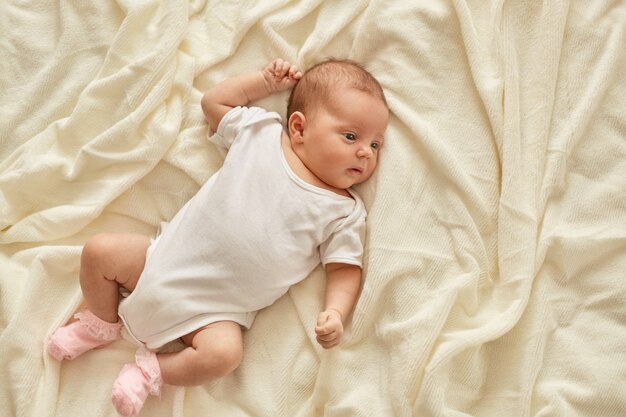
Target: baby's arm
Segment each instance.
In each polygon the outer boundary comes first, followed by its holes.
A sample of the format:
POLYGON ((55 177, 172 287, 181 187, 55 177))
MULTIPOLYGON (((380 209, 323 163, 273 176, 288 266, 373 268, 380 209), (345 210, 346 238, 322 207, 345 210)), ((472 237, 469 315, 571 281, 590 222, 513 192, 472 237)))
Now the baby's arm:
POLYGON ((216 130, 222 118, 228 111, 237 106, 244 106, 251 102, 264 98, 275 92, 282 91, 293 87, 302 76, 297 67, 281 59, 276 59, 266 66, 263 70, 237 76, 219 83, 205 93, 201 101, 203 111, 212 131, 216 130))
POLYGON ((326 274, 327 278, 325 302, 325 310, 319 314, 315 330, 318 342, 323 348, 328 349, 338 345, 342 338, 344 321, 353 309, 358 297, 361 284, 361 278, 362 272, 360 267, 354 265, 335 263, 326 264, 326 274))

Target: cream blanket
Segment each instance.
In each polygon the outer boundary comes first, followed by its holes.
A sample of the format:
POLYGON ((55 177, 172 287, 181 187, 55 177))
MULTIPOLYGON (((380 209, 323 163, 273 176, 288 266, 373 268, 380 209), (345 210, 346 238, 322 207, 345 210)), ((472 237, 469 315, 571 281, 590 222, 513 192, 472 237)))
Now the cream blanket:
MULTIPOLYGON (((60 365, 44 353, 42 345, 52 330, 68 319, 81 302, 78 278, 80 247, 90 235, 103 231, 154 233, 159 222, 170 219, 221 163, 224 155, 206 140, 207 127, 198 104, 203 91, 227 76, 263 67, 273 57, 282 57, 306 67, 328 56, 358 59, 379 78, 388 96, 392 117, 377 176, 361 189, 369 208, 365 282, 343 346, 324 352, 314 341, 314 322, 322 303, 324 276, 320 269, 261 314, 245 337, 245 358, 239 370, 224 379, 196 388, 166 387, 161 399, 149 398, 143 416, 496 416, 625 416, 626 405, 626 4, 622 1, 475 1, 453 0, 257 1, 147 0, 31 2, 7 0, 0 7, 0 416, 114 416, 109 389, 122 364, 133 360, 134 346, 123 340, 60 365)), ((258 103, 284 115, 286 94, 258 103)))

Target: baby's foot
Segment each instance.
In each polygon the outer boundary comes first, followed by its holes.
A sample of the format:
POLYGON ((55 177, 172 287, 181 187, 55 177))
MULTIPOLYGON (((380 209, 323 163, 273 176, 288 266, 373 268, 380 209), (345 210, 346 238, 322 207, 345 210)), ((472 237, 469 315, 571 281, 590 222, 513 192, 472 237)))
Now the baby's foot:
POLYGON ((112 401, 119 414, 125 417, 132 417, 138 415, 149 393, 148 380, 136 364, 126 364, 121 371, 113 385, 112 394, 112 401))
POLYGON ((159 395, 162 383, 158 361, 154 353, 141 348, 136 355, 136 364, 126 364, 119 374, 113 385, 112 394, 112 401, 118 413, 125 417, 133 417, 138 415, 148 395, 148 394, 159 395))
POLYGON ((71 360, 87 351, 107 344, 119 338, 122 324, 119 320, 117 323, 110 323, 101 319, 88 310, 85 310, 74 315, 78 320, 70 324, 57 329, 51 336, 47 344, 47 350, 49 354, 59 361, 66 359, 71 360))

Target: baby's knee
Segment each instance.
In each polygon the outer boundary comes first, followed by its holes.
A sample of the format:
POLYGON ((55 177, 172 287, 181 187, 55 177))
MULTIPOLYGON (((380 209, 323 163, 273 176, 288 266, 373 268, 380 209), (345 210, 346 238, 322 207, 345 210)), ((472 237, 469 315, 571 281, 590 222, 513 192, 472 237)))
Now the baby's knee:
POLYGON ((224 376, 229 374, 239 367, 242 360, 242 350, 240 346, 226 346, 220 349, 217 349, 216 354, 215 352, 217 362, 219 365, 217 371, 220 377, 224 376))
POLYGON ((242 360, 242 350, 241 346, 223 344, 213 348, 211 352, 204 355, 203 366, 202 365, 203 371, 208 378, 220 378, 229 374, 239 367, 242 360))
POLYGON ((83 248, 81 256, 81 265, 89 267, 98 265, 105 256, 110 252, 112 241, 110 234, 106 233, 101 233, 95 235, 88 239, 83 248))

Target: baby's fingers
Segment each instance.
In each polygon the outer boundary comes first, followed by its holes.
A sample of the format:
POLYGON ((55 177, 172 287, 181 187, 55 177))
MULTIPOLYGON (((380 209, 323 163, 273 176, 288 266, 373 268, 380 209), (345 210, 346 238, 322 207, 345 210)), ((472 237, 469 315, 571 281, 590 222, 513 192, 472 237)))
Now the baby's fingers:
POLYGON ((289 62, 285 61, 282 59, 278 58, 273 61, 272 66, 272 71, 273 75, 277 78, 281 78, 285 76, 288 72, 291 66, 289 62))
POLYGON ((333 335, 333 337, 319 337, 319 335, 316 339, 319 344, 325 349, 329 349, 334 347, 338 345, 340 340, 340 338, 333 335))
POLYGON ((292 80, 297 80, 301 79, 302 75, 302 73, 301 73, 296 65, 291 65, 289 71, 289 78, 294 79, 292 80))
POLYGON ((334 331, 333 329, 326 326, 318 326, 315 328, 315 332, 318 337, 321 336, 325 336, 333 333, 334 331))
POLYGON ((334 341, 338 337, 337 333, 333 332, 333 333, 326 335, 319 335, 315 338, 321 343, 321 342, 328 343, 334 341))

